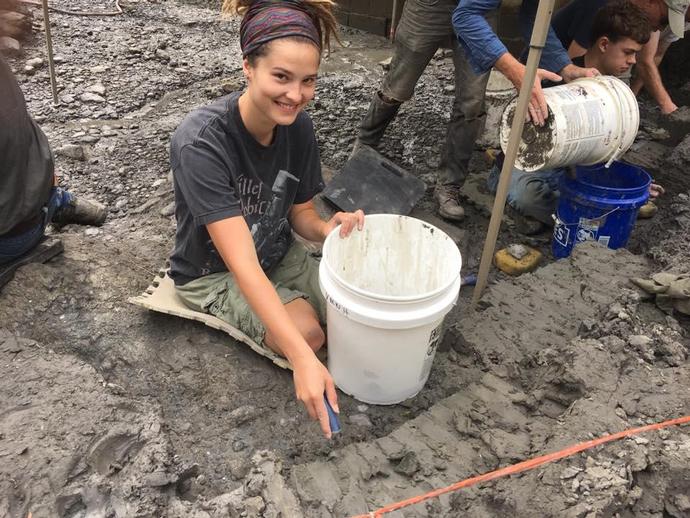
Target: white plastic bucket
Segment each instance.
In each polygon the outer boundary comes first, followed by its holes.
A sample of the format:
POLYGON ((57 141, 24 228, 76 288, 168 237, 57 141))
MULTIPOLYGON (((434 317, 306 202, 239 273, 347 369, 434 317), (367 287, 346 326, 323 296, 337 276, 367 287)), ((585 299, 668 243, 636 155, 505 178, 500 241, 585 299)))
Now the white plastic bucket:
POLYGON ((384 405, 398 403, 417 394, 427 381, 437 347, 441 339, 443 319, 457 300, 460 287, 461 255, 453 240, 436 227, 414 218, 396 215, 379 214, 366 216, 364 229, 342 239, 337 228, 325 239, 319 273, 320 285, 327 302, 328 365, 337 387, 363 402, 384 405))
POLYGON ((500 131, 503 113, 506 107, 513 99, 517 93, 516 89, 513 85, 502 73, 495 69, 492 69, 487 84, 485 95, 485 107, 486 115, 484 129, 477 142, 477 145, 482 148, 496 148, 500 147, 500 131))
MULTIPOLYGON (((592 78, 582 78, 567 84, 544 89, 544 93, 549 109, 549 116, 545 125, 540 127, 529 123, 525 124, 515 166, 524 171, 533 171, 571 165, 588 165, 611 162, 628 150, 634 141, 639 127, 639 108, 634 94, 624 82, 612 76, 599 76, 592 78)), ((508 105, 503 114, 500 139, 502 150, 506 151, 517 98, 508 105)))

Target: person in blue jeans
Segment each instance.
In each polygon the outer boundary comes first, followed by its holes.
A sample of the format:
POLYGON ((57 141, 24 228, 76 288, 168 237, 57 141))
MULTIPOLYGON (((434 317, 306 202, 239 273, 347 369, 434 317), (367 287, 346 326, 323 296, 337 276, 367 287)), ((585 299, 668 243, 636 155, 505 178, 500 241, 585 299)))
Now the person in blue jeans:
MULTIPOLYGON (((644 12, 628 0, 610 2, 598 11, 593 21, 590 37, 590 44, 585 55, 574 58, 572 62, 581 67, 594 68, 604 75, 620 76, 629 71, 636 59, 636 54, 649 39, 652 28, 644 12)), ((562 176, 567 172, 566 168, 561 168, 529 172, 513 168, 507 199, 509 210, 519 232, 529 235, 541 232, 554 223, 552 217, 557 206, 559 195, 559 186, 562 176)), ((496 191, 504 157, 501 153, 494 164, 487 180, 487 186, 492 193, 496 191)), ((650 194, 654 197, 664 190, 655 184, 650 194)))
POLYGON ((7 63, 0 56, 0 265, 12 262, 27 253, 42 240, 46 226, 50 223, 61 226, 71 223, 100 225, 104 222, 107 212, 103 205, 76 197, 58 186, 55 178, 53 157, 46 136, 28 113, 25 100, 17 82, 7 63))

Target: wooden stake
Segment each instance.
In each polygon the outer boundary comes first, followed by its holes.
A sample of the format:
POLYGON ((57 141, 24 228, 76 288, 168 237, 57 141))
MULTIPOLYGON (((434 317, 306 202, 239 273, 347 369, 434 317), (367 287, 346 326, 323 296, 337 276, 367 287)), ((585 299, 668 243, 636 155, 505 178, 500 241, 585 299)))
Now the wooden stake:
POLYGON ((48 56, 48 60, 49 70, 53 100, 54 105, 58 105, 58 97, 55 72, 53 55, 52 40, 50 26, 48 3, 48 0, 42 0, 43 11, 45 31, 48 56))
POLYGON ((550 22, 555 0, 540 0, 536 15, 531 38, 529 54, 510 133, 508 144, 498 185, 486 239, 483 250, 478 274, 471 305, 471 309, 475 308, 486 286, 504 210, 513 169, 524 125, 525 119, 538 66, 550 26, 550 22))

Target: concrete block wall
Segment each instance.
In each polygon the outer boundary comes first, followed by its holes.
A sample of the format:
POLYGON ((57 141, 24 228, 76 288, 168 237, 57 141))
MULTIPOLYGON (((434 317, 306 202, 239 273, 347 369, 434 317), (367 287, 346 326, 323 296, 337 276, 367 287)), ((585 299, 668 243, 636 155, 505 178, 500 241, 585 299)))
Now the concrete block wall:
MULTIPOLYGON (((345 25, 363 30, 381 36, 387 36, 390 29, 393 0, 338 0, 338 17, 340 22, 345 25)), ((399 12, 401 12, 402 0, 399 0, 399 12)))

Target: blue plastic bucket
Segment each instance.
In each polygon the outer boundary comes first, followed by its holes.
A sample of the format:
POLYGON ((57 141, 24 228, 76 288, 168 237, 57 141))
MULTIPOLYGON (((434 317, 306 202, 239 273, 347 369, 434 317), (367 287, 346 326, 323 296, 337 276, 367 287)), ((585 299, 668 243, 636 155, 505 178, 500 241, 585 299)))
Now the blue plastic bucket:
POLYGON ((643 168, 622 162, 613 162, 609 169, 602 164, 590 166, 581 166, 576 168, 576 179, 564 174, 560 187, 560 197, 556 215, 552 244, 552 251, 555 258, 569 257, 573 247, 579 242, 595 240, 612 249, 624 247, 627 243, 636 221, 639 207, 645 204, 649 196, 650 176, 643 168))

